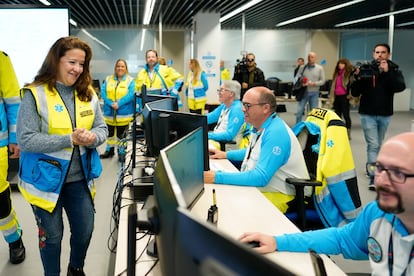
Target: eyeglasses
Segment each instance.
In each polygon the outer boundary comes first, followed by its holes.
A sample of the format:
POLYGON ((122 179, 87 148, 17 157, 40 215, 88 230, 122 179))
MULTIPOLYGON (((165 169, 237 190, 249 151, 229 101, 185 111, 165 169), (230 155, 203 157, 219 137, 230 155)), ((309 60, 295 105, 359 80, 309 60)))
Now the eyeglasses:
POLYGON ((254 62, 256 60, 252 59, 246 59, 247 62, 254 62))
POLYGON ((225 91, 229 92, 233 92, 232 91, 226 88, 219 88, 221 89, 217 89, 217 93, 224 93, 225 91))
POLYGON ((406 178, 413 177, 414 177, 414 174, 406 174, 396 169, 385 168, 383 165, 379 164, 375 164, 375 174, 377 175, 381 174, 381 172, 385 171, 392 182, 400 184, 404 184, 406 180, 406 178))
POLYGON ((250 107, 258 105, 264 105, 268 103, 259 103, 255 104, 244 102, 242 102, 242 104, 246 111, 248 111, 250 107))

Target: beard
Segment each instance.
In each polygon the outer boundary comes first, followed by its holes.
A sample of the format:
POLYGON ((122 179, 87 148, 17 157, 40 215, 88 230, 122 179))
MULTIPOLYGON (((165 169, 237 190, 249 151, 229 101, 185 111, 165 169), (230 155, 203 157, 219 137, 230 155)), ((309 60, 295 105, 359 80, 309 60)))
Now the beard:
POLYGON ((381 187, 376 187, 377 195, 376 199, 381 210, 382 210, 385 212, 390 213, 399 214, 405 211, 404 206, 403 208, 401 197, 399 193, 394 192, 387 188, 380 186, 381 187), (379 195, 381 191, 388 193, 391 195, 395 196, 397 199, 397 206, 391 207, 393 206, 385 206, 380 203, 379 199, 379 195))

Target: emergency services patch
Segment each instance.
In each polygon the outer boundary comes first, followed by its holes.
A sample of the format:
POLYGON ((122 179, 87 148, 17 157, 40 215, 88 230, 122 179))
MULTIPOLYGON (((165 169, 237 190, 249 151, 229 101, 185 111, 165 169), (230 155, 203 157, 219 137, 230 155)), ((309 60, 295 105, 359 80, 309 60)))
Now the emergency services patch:
POLYGON ((369 252, 369 255, 372 260, 377 263, 381 261, 383 253, 382 254, 382 249, 378 241, 376 241, 376 239, 372 237, 369 237, 367 240, 367 244, 369 252))
POLYGON ((60 112, 62 112, 64 110, 62 105, 60 104, 56 104, 54 107, 55 111, 60 112))

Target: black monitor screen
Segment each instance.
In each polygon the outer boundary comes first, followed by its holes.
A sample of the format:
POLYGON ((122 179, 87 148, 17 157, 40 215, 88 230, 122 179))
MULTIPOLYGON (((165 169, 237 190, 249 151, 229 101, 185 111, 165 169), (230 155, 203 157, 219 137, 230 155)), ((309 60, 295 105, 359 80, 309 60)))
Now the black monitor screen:
POLYGON ((159 150, 156 152, 153 151, 153 133, 151 120, 151 116, 150 114, 153 109, 163 110, 176 111, 178 107, 177 106, 177 99, 173 97, 166 97, 168 98, 159 99, 155 101, 147 102, 144 106, 143 111, 142 109, 143 122, 144 134, 147 147, 147 156, 156 157, 158 154, 159 150))
POLYGON ((154 178, 154 193, 156 209, 156 214, 159 227, 159 233, 155 236, 157 252, 160 261, 161 269, 164 275, 170 275, 170 271, 174 271, 174 246, 176 209, 179 205, 184 208, 188 208, 192 205, 204 188, 204 184, 199 182, 203 177, 203 159, 201 155, 191 156, 191 153, 197 150, 203 143, 203 130, 198 128, 161 151, 156 166, 154 178), (183 161, 181 158, 192 158, 187 162, 183 161), (186 166, 181 166, 176 163, 185 163, 186 166), (192 183, 190 178, 195 178, 192 183))
POLYGON ((178 109, 178 100, 176 97, 169 95, 164 95, 147 93, 147 90, 145 85, 143 85, 141 89, 141 94, 142 104, 144 105, 147 103, 160 100, 163 99, 172 99, 173 104, 173 109, 170 109, 177 111, 178 109))
MULTIPOLYGON (((151 125, 153 136, 151 152, 156 156, 157 156, 160 150, 168 145, 199 127, 203 128, 203 146, 193 153, 203 155, 204 161, 204 170, 209 170, 208 138, 208 130, 207 117, 203 115, 192 113, 152 109, 150 113, 151 119, 151 125)), ((184 159, 183 162, 191 162, 191 160, 186 161, 184 159)))
POLYGON ((203 129, 200 127, 182 138, 171 144, 162 150, 166 155, 173 173, 173 179, 179 187, 181 189, 175 191, 176 193, 181 192, 181 195, 185 202, 185 206, 190 209, 204 190, 204 159, 202 154, 193 154, 199 151, 203 146, 204 140, 203 129))
POLYGON ((216 227, 211 224, 196 218, 187 210, 179 207, 177 211, 176 227, 175 231, 176 235, 175 242, 175 273, 170 275, 272 275, 295 275, 280 264, 270 260, 232 238, 219 231, 216 227))

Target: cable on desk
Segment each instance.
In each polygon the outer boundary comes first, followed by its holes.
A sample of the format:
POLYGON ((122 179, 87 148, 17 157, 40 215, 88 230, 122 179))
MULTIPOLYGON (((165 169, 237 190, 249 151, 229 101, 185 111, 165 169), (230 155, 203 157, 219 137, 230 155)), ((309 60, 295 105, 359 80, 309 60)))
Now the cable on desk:
POLYGON ((117 233, 119 222, 119 218, 121 206, 122 195, 123 189, 126 186, 123 184, 125 175, 125 171, 123 166, 121 166, 118 176, 117 182, 115 186, 115 189, 113 193, 113 204, 112 213, 110 221, 110 234, 108 238, 107 245, 111 253, 115 253, 116 252, 117 242, 117 233), (111 246, 111 240, 113 244, 111 246))
MULTIPOLYGON (((151 233, 148 231, 137 231, 137 233, 142 233, 144 234, 140 237, 136 239, 137 241, 141 240, 146 237, 148 237, 148 238, 147 242, 143 249, 138 256, 135 261, 135 264, 137 264, 141 262, 154 262, 154 263, 144 275, 148 275, 154 268, 158 262, 159 259, 157 258, 154 260, 142 260, 140 261, 150 242, 152 237, 151 233)), ((125 268, 124 270, 117 274, 117 276, 121 276, 122 274, 126 273, 128 268, 125 268)))

